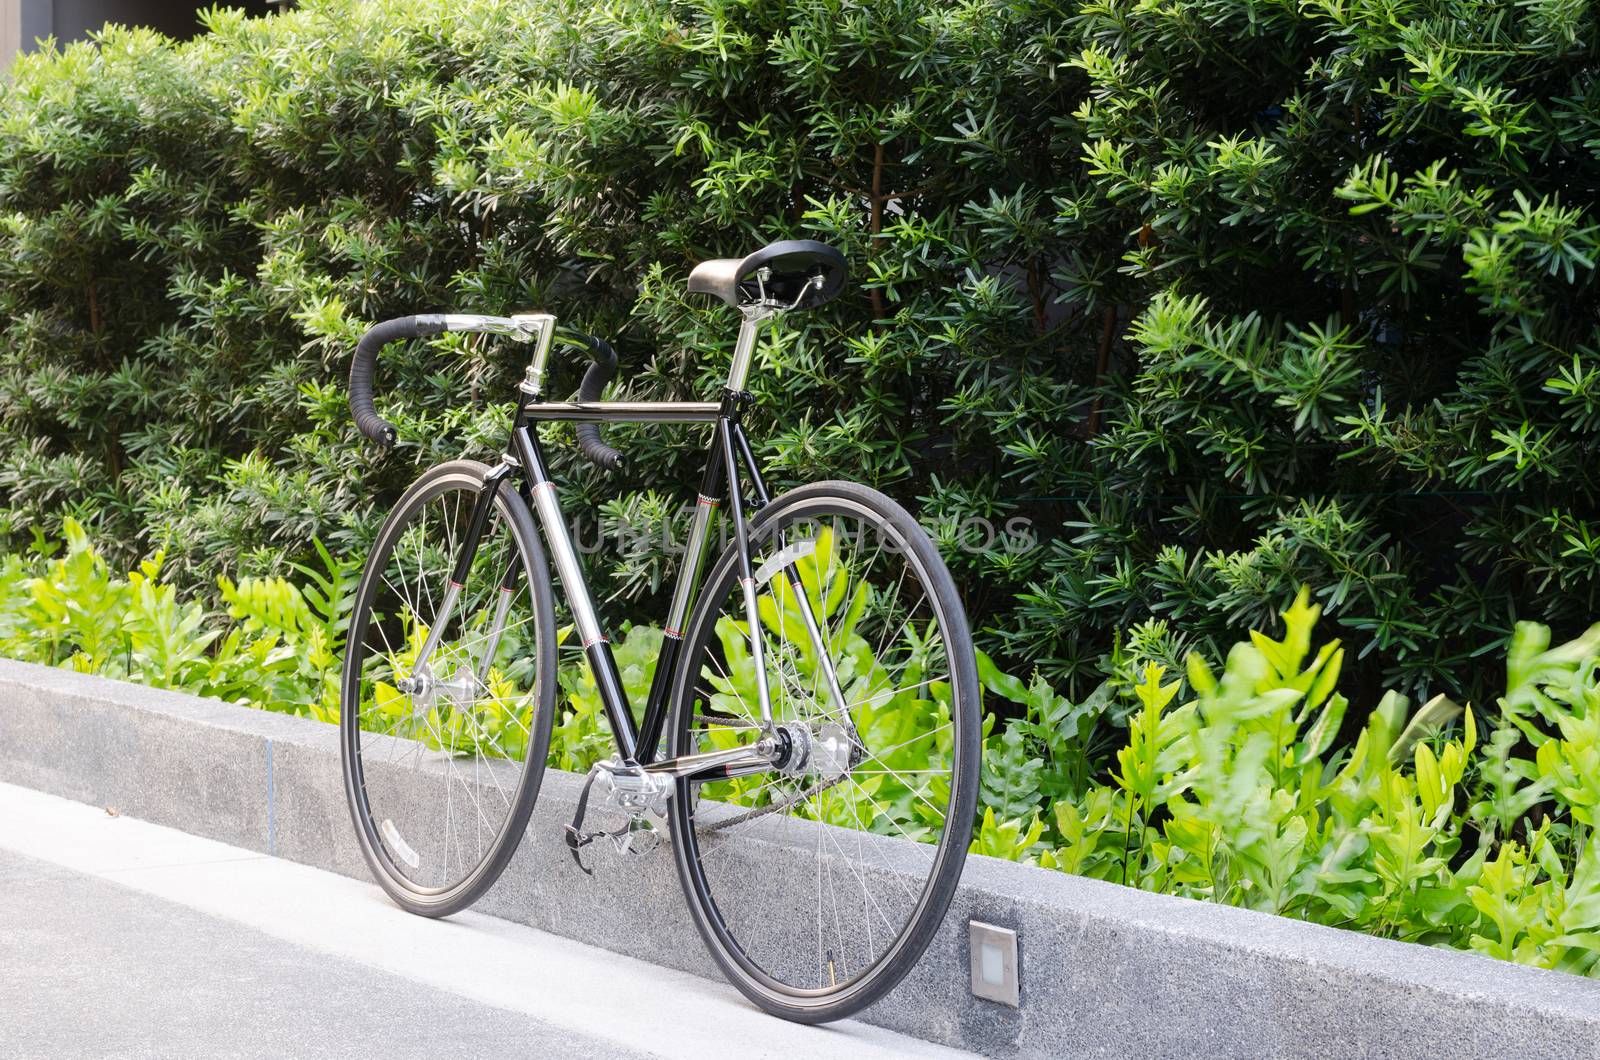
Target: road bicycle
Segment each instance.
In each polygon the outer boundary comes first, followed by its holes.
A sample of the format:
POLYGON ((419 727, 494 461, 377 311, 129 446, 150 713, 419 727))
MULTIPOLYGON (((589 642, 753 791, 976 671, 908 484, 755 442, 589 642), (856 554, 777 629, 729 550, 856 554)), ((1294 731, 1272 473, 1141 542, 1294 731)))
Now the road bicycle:
POLYGON ((778 241, 744 258, 701 262, 687 288, 719 299, 743 315, 725 387, 715 401, 600 401, 618 363, 604 340, 558 328, 551 314, 410 316, 374 325, 359 342, 350 375, 350 406, 361 433, 387 448, 397 433, 373 406, 373 365, 386 343, 449 331, 491 333, 532 346, 503 457, 492 467, 474 460, 447 461, 422 473, 383 522, 366 562, 351 617, 341 691, 341 742, 346 792, 364 856, 379 883, 402 908, 440 917, 470 906, 502 873, 524 833, 543 775, 557 709, 557 640, 575 630, 611 731, 616 754, 591 769, 565 839, 577 864, 600 837, 625 856, 649 853, 666 830, 693 919, 713 958, 734 985, 763 1010, 795 1021, 822 1022, 853 1014, 897 984, 921 956, 946 915, 970 842, 979 775, 979 681, 967 620, 953 581, 932 541, 900 503, 851 481, 816 482, 770 498, 742 421, 753 400, 745 388, 764 322, 828 302, 845 284, 844 258, 822 242, 778 241), (600 437, 601 423, 706 424, 712 435, 648 696, 637 718, 600 621, 541 449, 540 423, 572 421, 582 455, 603 469, 620 468, 623 456, 600 437), (548 401, 543 392, 549 353, 556 342, 585 349, 591 359, 575 401, 548 401), (609 830, 583 831, 590 801, 618 822, 609 830), (570 624, 559 630, 550 560, 569 609, 570 624), (713 558, 713 530, 733 536, 713 558))

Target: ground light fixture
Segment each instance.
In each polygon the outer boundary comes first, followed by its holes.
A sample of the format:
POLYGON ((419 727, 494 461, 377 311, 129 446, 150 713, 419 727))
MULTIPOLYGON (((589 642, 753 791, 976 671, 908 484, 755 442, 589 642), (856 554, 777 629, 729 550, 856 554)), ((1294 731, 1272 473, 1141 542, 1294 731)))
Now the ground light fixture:
POLYGON ((974 996, 1014 1007, 1020 1005, 1018 937, 1014 930, 974 920, 969 922, 971 989, 974 996))

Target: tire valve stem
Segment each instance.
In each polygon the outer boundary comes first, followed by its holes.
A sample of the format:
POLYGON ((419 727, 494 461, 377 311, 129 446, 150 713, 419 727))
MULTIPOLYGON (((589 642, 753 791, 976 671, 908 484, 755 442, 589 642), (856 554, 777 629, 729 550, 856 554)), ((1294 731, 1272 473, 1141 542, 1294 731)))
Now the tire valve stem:
POLYGON ((830 988, 837 987, 834 958, 831 948, 827 952, 827 962, 830 984, 830 988))

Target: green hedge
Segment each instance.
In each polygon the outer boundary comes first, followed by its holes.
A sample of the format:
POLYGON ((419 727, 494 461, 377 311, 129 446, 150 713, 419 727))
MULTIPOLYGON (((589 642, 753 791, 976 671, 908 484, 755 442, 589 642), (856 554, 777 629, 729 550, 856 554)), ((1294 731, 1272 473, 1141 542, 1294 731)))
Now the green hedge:
POLYGON ((1370 681, 1378 669, 1393 687, 1462 689, 1483 698, 1496 687, 1476 655, 1531 615, 1574 635, 1598 612, 1600 538, 1594 537, 1600 404, 1593 206, 1600 179, 1597 12, 1590 5, 1439 0, 1141 4, 1086 0, 1070 64, 1090 81, 1074 119, 1086 167, 1056 198, 1078 281, 1099 302, 1139 306, 1107 430, 1091 452, 1096 499, 1022 629, 1071 627, 1081 614, 1154 610, 1199 633, 1224 613, 1261 628, 1273 597, 1298 581, 1316 585, 1370 681))
MULTIPOLYGON (((970 516, 1029 519, 1040 548, 963 551, 942 532, 986 644, 1082 691, 1129 650, 1175 661, 1191 646, 1219 658, 1231 627, 1262 623, 1298 583, 1320 584, 1360 685, 1468 690, 1494 685, 1494 668, 1473 657, 1532 613, 1569 632, 1596 609, 1594 288, 1595 18, 1565 4, 1131 2, 647 2, 334 0, 273 20, 214 12, 209 35, 184 46, 125 31, 20 64, 0 99, 0 530, 48 533, 72 513, 133 554, 164 543, 180 576, 261 572, 307 556, 312 534, 353 555, 416 465, 465 450, 493 455, 518 351, 457 336, 387 355, 380 375, 406 446, 381 459, 356 442, 340 382, 355 338, 369 322, 404 311, 545 308, 618 338, 632 396, 706 396, 727 364, 733 314, 682 294, 689 263, 791 234, 825 238, 848 252, 857 286, 826 310, 792 318, 761 353, 761 452, 779 482, 861 475, 953 528, 970 516)), ((564 459, 570 509, 650 527, 675 517, 667 485, 693 486, 693 437, 618 431, 634 462, 614 481, 564 459)), ((668 567, 649 556, 609 552, 621 617, 659 604, 668 567)))

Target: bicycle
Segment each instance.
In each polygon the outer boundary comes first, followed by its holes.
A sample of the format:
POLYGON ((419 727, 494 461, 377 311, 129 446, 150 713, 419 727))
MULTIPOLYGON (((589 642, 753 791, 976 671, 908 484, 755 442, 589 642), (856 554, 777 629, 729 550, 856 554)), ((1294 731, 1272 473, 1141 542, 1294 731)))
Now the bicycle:
POLYGON ((544 772, 556 707, 557 620, 547 546, 617 749, 590 771, 565 839, 580 869, 585 848, 604 836, 624 855, 655 848, 664 822, 695 924, 719 967, 751 1001, 777 1017, 819 1023, 853 1014, 899 983, 925 950, 946 914, 970 843, 979 774, 978 675, 967 620, 952 579, 929 537, 902 506, 872 488, 845 481, 818 482, 769 498, 742 422, 753 397, 744 389, 761 325, 781 314, 823 305, 844 286, 843 256, 817 241, 780 241, 743 258, 701 262, 687 287, 739 309, 742 319, 726 384, 717 401, 600 401, 618 358, 601 338, 558 330, 551 314, 411 316, 376 324, 359 341, 350 375, 350 406, 361 433, 387 449, 397 436, 372 403, 376 355, 387 343, 448 331, 493 333, 532 345, 504 455, 496 466, 460 459, 429 468, 408 489, 379 529, 356 592, 341 687, 341 743, 346 793, 364 856, 379 884, 407 911, 441 917, 470 906, 503 871, 524 833, 544 772), (648 698, 636 723, 545 463, 537 426, 548 421, 574 422, 582 455, 605 470, 620 467, 623 457, 601 439, 600 424, 621 421, 711 425, 712 437, 648 698), (555 341, 586 348, 591 360, 575 401, 547 401, 542 388, 555 341), (625 823, 610 832, 582 830, 592 795, 625 823), (725 500, 733 541, 710 563, 713 523, 725 500))

